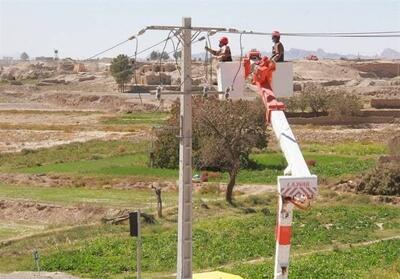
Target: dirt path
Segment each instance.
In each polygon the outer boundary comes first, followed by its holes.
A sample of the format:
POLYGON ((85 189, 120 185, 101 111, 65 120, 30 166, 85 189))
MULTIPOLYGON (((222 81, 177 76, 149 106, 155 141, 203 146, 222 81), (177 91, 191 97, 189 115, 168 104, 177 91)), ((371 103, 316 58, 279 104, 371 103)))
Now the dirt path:
POLYGON ((14 273, 6 274, 0 274, 0 279, 79 279, 79 277, 77 277, 60 272, 12 272, 14 273))

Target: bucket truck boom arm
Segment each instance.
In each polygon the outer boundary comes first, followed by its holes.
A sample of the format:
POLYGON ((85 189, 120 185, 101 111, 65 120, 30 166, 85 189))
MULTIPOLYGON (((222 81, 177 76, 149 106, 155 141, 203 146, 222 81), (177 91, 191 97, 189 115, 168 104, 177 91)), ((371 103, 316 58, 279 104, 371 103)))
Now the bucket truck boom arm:
MULTIPOLYGON (((272 75, 276 67, 275 63, 269 61, 267 57, 263 57, 260 61, 256 62, 253 72, 253 78, 252 82, 257 86, 259 94, 265 106, 267 122, 271 125, 288 165, 284 172, 284 176, 279 176, 278 181, 279 205, 277 217, 276 236, 276 248, 274 276, 275 279, 283 279, 288 278, 289 259, 292 230, 293 207, 296 206, 302 208, 301 203, 314 197, 317 192, 317 176, 311 174, 302 154, 299 146, 291 129, 284 113, 285 105, 277 100, 271 86, 272 79, 272 75)), ((244 65, 246 77, 251 73, 251 60, 248 58, 244 60, 244 65)))

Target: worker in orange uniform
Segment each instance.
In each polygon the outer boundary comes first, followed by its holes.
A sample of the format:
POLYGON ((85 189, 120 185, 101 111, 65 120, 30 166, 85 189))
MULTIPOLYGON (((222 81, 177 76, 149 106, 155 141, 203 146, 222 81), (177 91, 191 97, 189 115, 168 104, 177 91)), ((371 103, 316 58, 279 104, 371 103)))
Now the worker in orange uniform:
POLYGON ((273 31, 272 34, 272 40, 274 43, 274 45, 272 49, 272 55, 270 59, 271 61, 276 62, 283 62, 284 60, 284 47, 282 43, 280 41, 280 32, 278 31, 273 31))
POLYGON ((228 45, 229 42, 227 37, 223 36, 225 37, 221 37, 219 41, 219 50, 214 50, 210 48, 207 46, 205 46, 205 50, 209 52, 217 58, 219 62, 228 62, 232 61, 232 57, 230 48, 228 45))

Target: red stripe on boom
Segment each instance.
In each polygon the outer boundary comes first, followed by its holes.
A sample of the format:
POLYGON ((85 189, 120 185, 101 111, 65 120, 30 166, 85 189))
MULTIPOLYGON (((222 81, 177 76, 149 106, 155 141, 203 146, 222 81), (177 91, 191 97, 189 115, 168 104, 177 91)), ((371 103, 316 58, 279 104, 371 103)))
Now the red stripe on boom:
POLYGON ((288 245, 291 243, 292 227, 290 226, 277 226, 276 229, 276 239, 280 245, 288 245))

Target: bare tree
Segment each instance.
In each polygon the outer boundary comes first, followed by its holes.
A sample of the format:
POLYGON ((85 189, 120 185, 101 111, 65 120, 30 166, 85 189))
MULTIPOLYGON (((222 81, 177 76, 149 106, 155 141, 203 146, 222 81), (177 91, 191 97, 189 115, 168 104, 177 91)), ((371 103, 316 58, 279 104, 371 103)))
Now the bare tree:
MULTIPOLYGON (((193 156, 194 166, 198 169, 209 169, 222 171, 226 171, 229 175, 226 194, 226 201, 232 204, 233 200, 233 190, 236 183, 237 176, 241 168, 250 166, 250 160, 249 156, 252 148, 264 148, 267 144, 267 137, 265 121, 265 110, 260 100, 252 101, 220 101, 214 98, 205 99, 200 97, 194 99, 193 106, 193 156)), ((178 163, 178 145, 177 130, 170 127, 179 127, 179 103, 176 103, 172 109, 172 116, 167 122, 165 128, 158 133, 154 153, 154 162, 156 167, 177 167, 178 163)))
POLYGON ((194 110, 194 133, 197 135, 199 147, 195 152, 195 157, 197 157, 197 166, 200 168, 214 168, 228 172, 229 176, 226 193, 226 201, 232 204, 233 190, 236 183, 237 175, 242 167, 246 167, 249 163, 249 157, 252 147, 262 148, 267 146, 267 138, 265 122, 265 111, 259 100, 254 102, 240 100, 235 102, 231 101, 219 101, 215 99, 207 99, 197 103, 194 110))

